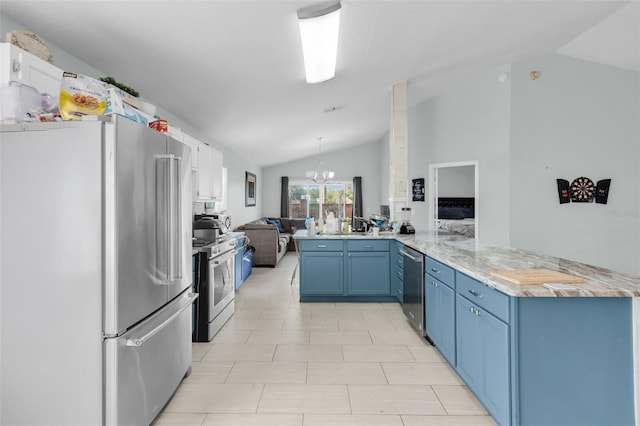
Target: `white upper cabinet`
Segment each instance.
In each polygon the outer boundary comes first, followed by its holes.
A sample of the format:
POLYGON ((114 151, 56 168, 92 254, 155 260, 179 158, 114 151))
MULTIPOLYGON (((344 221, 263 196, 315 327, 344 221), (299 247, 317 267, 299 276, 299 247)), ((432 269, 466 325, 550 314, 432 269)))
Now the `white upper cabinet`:
POLYGON ((47 93, 55 97, 59 96, 60 86, 63 70, 9 43, 0 43, 0 83, 5 84, 12 80, 18 81, 34 87, 41 93, 47 93))
POLYGON ((180 141, 190 147, 192 152, 191 158, 191 162, 193 193, 193 201, 203 202, 204 201, 213 201, 220 202, 223 198, 223 158, 221 153, 208 145, 177 129, 170 127, 170 132, 172 137, 180 141))
POLYGON ((222 153, 212 148, 212 193, 213 199, 218 201, 222 200, 223 196, 223 158, 222 153))
POLYGON ((213 163, 212 159, 213 155, 213 149, 208 145, 198 141, 198 146, 197 150, 198 154, 197 180, 196 199, 202 201, 208 201, 213 200, 213 163))
POLYGON ((199 141, 188 135, 182 133, 183 137, 183 142, 190 147, 192 151, 191 163, 191 167, 194 171, 198 169, 198 147, 200 143, 199 141))

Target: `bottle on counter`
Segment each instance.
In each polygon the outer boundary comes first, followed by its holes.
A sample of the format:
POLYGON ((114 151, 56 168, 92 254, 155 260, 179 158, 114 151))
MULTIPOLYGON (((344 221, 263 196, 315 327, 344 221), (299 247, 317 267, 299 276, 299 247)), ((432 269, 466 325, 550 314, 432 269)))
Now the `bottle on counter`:
POLYGON ((316 235, 316 231, 315 220, 312 218, 311 217, 309 228, 309 232, 308 236, 312 237, 316 235))

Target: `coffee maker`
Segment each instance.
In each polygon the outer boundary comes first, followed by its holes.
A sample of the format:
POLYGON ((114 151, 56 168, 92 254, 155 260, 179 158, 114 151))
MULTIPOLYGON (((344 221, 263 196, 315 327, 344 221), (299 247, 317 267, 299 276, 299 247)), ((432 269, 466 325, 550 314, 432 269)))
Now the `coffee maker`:
POLYGON ((415 234, 415 228, 410 224, 411 208, 407 207, 401 207, 402 224, 400 228, 400 234, 415 234))

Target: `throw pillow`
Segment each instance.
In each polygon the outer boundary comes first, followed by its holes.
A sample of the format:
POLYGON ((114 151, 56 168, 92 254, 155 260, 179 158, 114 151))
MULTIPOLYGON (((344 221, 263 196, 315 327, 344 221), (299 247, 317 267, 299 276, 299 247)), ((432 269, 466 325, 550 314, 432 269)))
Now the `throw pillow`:
POLYGON ((280 220, 275 219, 277 220, 267 220, 267 223, 270 224, 275 225, 280 233, 284 233, 285 232, 280 221, 280 220))

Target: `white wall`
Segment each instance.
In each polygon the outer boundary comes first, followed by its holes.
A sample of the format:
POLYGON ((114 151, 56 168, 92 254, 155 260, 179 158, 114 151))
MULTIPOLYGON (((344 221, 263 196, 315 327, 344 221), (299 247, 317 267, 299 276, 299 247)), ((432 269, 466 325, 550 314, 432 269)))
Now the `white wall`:
POLYGON ((290 180, 295 179, 305 180, 305 171, 315 170, 319 160, 322 158, 324 169, 335 171, 335 180, 351 180, 356 176, 362 176, 363 196, 363 211, 365 215, 379 213, 381 203, 380 196, 381 173, 380 168, 381 148, 380 141, 343 150, 324 153, 321 155, 263 168, 263 192, 264 196, 263 207, 264 216, 275 217, 280 216, 281 176, 288 176, 290 180))
MULTIPOLYGON (((445 94, 435 97, 410 108, 408 116, 409 132, 409 179, 422 178, 428 179, 428 164, 478 160, 479 164, 479 182, 480 200, 475 203, 480 219, 480 233, 483 243, 501 246, 509 246, 509 152, 509 132, 511 87, 509 81, 499 82, 497 76, 506 70, 501 69, 481 75, 476 79, 466 83, 445 94)), ((417 230, 425 230, 428 226, 428 211, 426 202, 410 202, 413 216, 412 223, 417 230)))
POLYGON ((438 168, 438 197, 475 197, 475 166, 457 166, 455 167, 450 167, 438 168))
MULTIPOLYGON (((168 120, 170 125, 181 129, 185 132, 202 141, 209 144, 223 153, 223 164, 228 170, 228 211, 232 216, 232 223, 234 227, 262 216, 262 192, 261 188, 262 174, 262 169, 235 152, 213 140, 189 123, 181 118, 170 113, 171 105, 156 105, 158 109, 158 115, 168 120), (245 171, 249 171, 257 175, 258 189, 255 207, 245 207, 244 194, 245 171)), ((54 57, 54 65, 66 71, 71 71, 88 75, 95 78, 103 77, 107 74, 95 68, 70 54, 64 50, 64 46, 58 46, 44 40, 54 57)), ((4 34, 11 31, 26 28, 13 20, 0 14, 0 34, 4 39, 4 34)), ((125 82, 127 76, 113 76, 125 82)), ((118 61, 117 52, 113 52, 113 60, 118 61)), ((38 33, 38 28, 29 28, 27 29, 38 33)), ((152 98, 147 101, 154 103, 152 98)))
POLYGON ((640 73, 583 61, 559 55, 550 55, 513 65, 512 94, 510 201, 511 223, 511 241, 513 246, 634 274, 640 274, 640 73), (556 177, 570 181, 584 175, 595 182, 601 179, 612 178, 608 204, 582 203, 558 204, 556 177), (534 81, 529 78, 530 70, 539 70, 542 76, 534 81))

